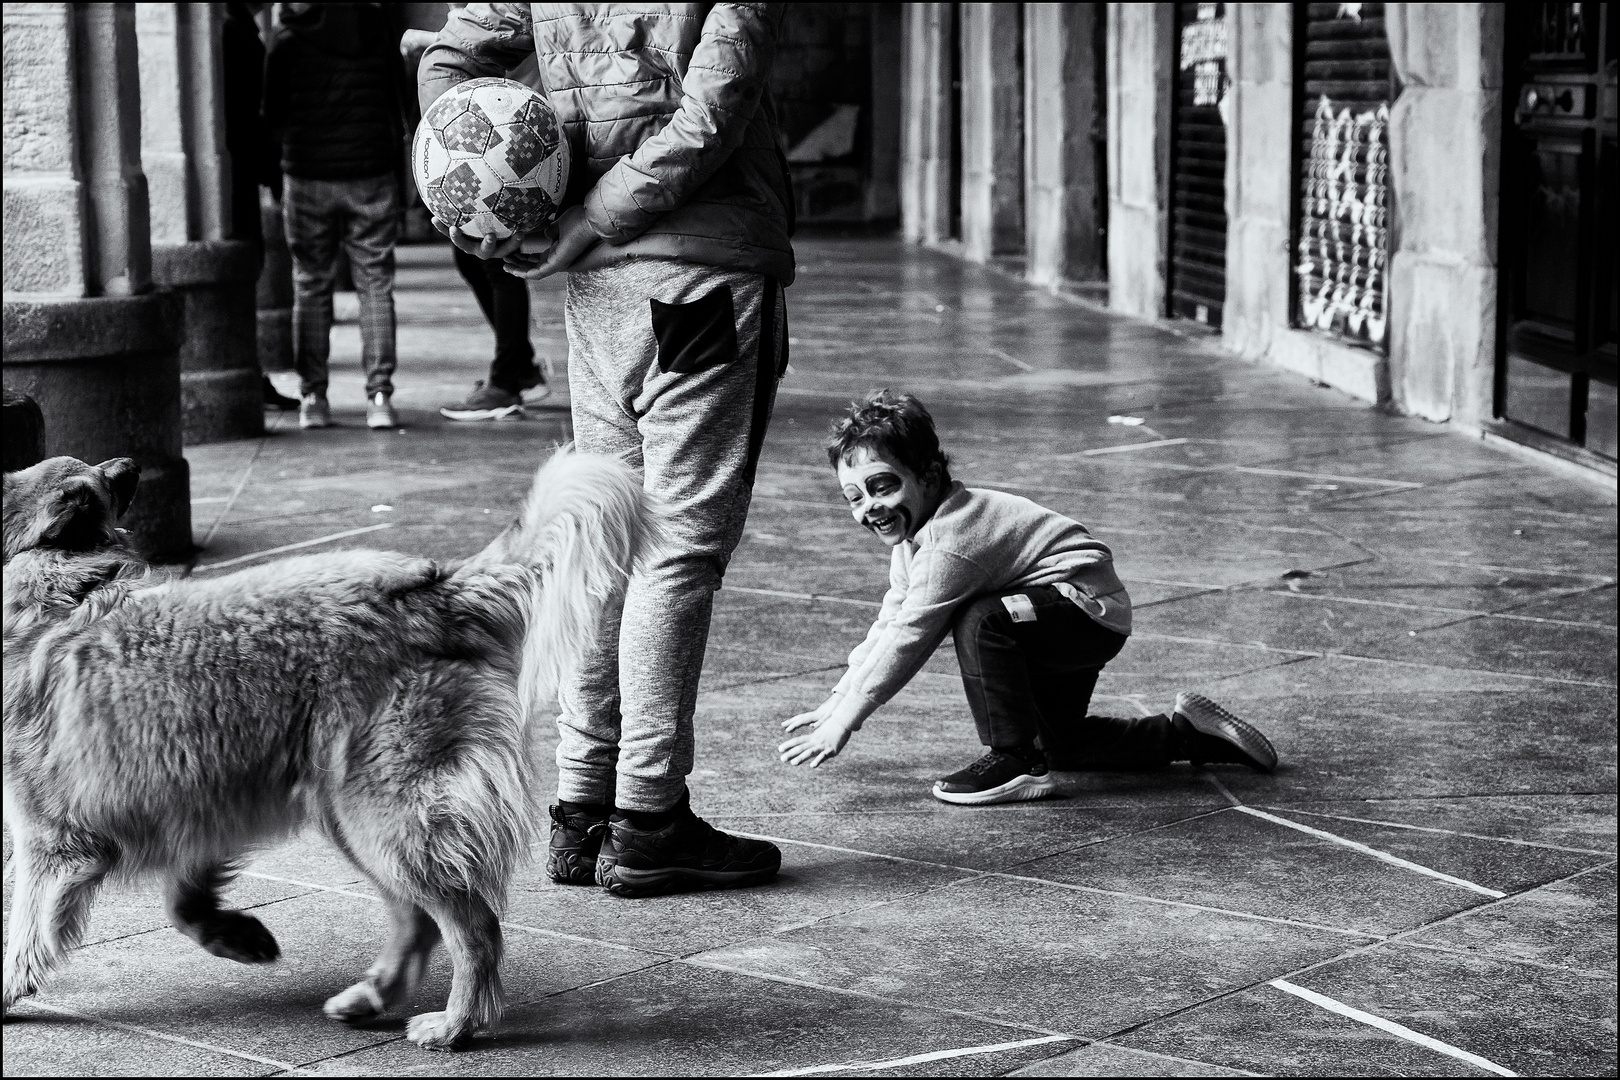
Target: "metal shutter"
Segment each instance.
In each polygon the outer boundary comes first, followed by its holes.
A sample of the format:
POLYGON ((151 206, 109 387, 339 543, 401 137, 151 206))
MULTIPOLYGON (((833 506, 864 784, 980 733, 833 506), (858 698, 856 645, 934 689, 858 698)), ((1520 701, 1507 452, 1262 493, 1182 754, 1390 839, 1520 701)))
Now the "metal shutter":
POLYGON ((1225 205, 1226 133, 1221 108, 1227 85, 1225 4, 1183 3, 1176 5, 1178 53, 1172 135, 1169 313, 1219 328, 1224 300, 1227 220, 1225 205))
POLYGON ((1295 321, 1298 326, 1380 351, 1385 350, 1387 318, 1387 272, 1389 256, 1388 125, 1393 89, 1383 3, 1325 4, 1296 5, 1297 75, 1301 153, 1296 185, 1299 199, 1295 239, 1296 267, 1295 321))

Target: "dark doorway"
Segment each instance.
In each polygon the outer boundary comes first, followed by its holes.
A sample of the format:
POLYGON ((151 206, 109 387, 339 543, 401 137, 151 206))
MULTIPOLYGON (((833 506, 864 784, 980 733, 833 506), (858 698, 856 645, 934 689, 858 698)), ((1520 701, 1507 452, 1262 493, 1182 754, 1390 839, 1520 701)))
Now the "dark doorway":
POLYGON ((963 169, 961 128, 963 72, 961 44, 962 3, 951 3, 946 10, 950 25, 948 29, 948 58, 950 77, 950 117, 946 127, 950 134, 949 175, 949 238, 960 240, 962 236, 962 175, 963 169))
POLYGON ((1496 412, 1513 427, 1529 429, 1614 460, 1616 453, 1616 70, 1616 26, 1608 4, 1530 3, 1507 5, 1501 205, 1501 346, 1496 385, 1496 412))
POLYGON ((1227 90, 1226 59, 1226 4, 1178 3, 1175 22, 1178 61, 1174 81, 1171 142, 1169 314, 1219 328, 1225 292, 1227 221, 1225 206, 1226 133, 1222 111, 1227 90))

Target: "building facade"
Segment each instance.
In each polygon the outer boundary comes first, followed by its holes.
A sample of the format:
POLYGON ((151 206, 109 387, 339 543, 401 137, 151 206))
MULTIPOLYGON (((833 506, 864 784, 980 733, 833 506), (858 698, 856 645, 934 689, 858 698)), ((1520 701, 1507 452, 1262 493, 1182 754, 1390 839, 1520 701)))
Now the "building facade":
POLYGON ((1208 327, 1237 356, 1291 370, 1377 404, 1498 439, 1613 477, 1616 452, 1616 27, 1606 4, 949 4, 908 4, 903 15, 902 229, 908 238, 1014 271, 1052 289, 1102 297, 1118 312, 1208 327))

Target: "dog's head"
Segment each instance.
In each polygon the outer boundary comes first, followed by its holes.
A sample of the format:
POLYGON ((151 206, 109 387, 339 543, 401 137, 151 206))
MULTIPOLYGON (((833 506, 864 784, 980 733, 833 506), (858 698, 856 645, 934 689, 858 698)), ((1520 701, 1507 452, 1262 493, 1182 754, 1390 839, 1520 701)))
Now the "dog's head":
POLYGON ((140 468, 130 458, 116 458, 94 466, 66 456, 50 458, 29 468, 4 474, 3 539, 5 562, 20 553, 40 547, 84 553, 122 543, 114 525, 135 497, 140 468))

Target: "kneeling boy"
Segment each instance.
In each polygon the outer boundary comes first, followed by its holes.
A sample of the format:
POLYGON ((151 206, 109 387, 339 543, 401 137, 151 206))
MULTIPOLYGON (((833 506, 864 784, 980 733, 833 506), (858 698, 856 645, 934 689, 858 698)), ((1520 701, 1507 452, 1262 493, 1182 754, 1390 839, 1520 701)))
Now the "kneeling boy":
POLYGON ((1145 769, 1176 761, 1241 763, 1266 772, 1277 764, 1275 751, 1263 734, 1201 695, 1181 693, 1172 714, 1123 719, 1088 715, 1088 705, 1100 671, 1123 648, 1131 627, 1130 598, 1115 572, 1111 550, 1077 522, 1024 498, 953 481, 929 413, 913 396, 882 389, 854 405, 836 427, 827 451, 855 520, 892 549, 889 590, 867 638, 851 653, 848 670, 822 706, 784 721, 786 731, 806 730, 779 745, 783 763, 817 766, 840 752, 852 732, 914 676, 949 631, 953 634, 966 695, 987 755, 936 783, 932 793, 945 802, 976 805, 1040 798, 1057 791, 1049 769, 1145 769))

